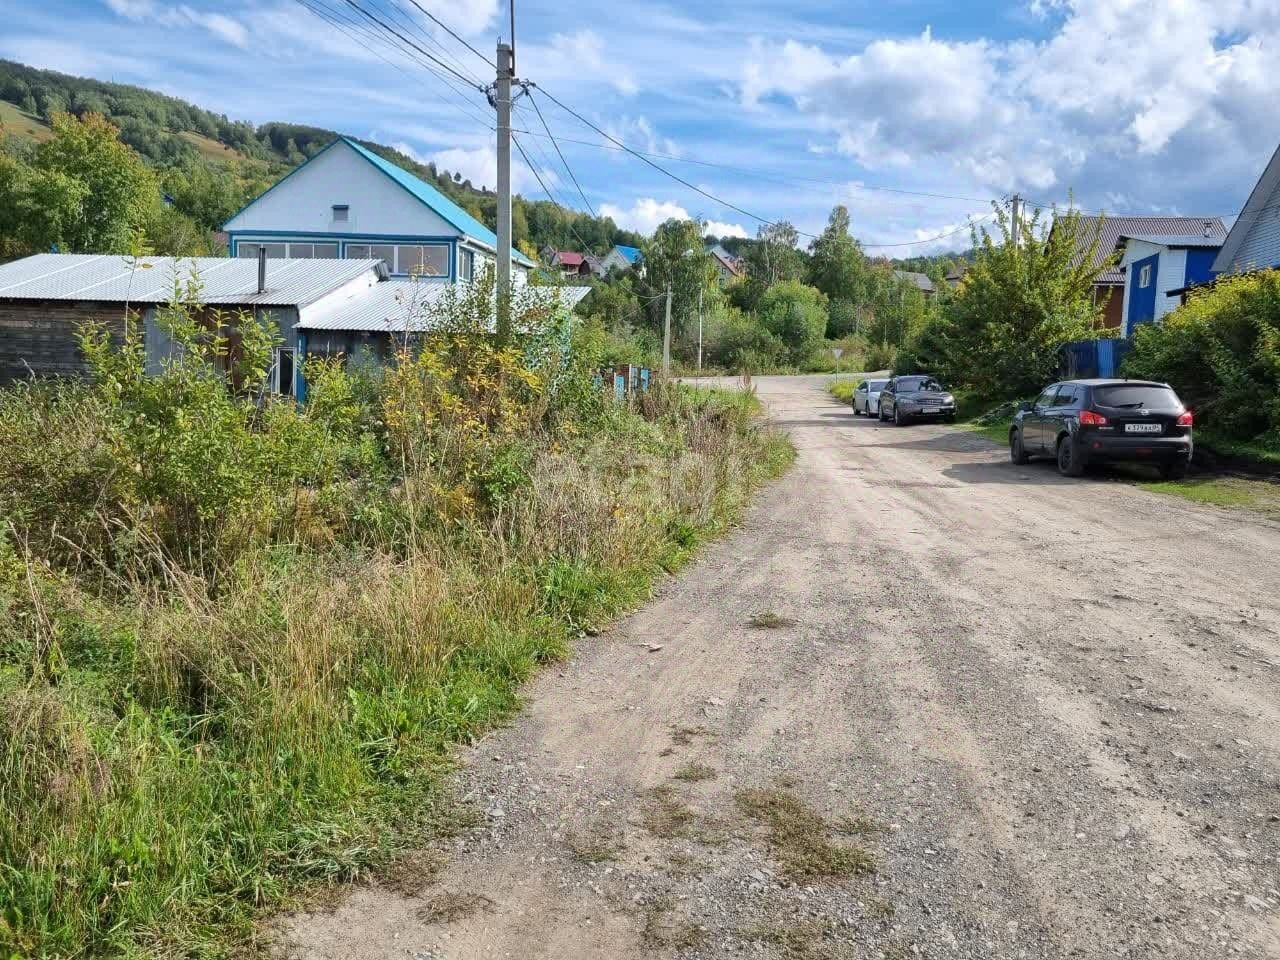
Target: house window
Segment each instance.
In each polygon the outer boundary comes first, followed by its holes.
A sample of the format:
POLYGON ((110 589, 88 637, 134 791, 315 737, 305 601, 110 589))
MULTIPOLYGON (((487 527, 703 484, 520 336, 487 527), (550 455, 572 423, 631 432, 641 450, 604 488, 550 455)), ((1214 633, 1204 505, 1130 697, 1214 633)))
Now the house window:
POLYGON ((345 204, 336 204, 332 206, 333 222, 349 222, 349 206, 345 204))
POLYGON ((401 245, 396 248, 397 263, 394 272, 401 274, 435 277, 448 277, 449 268, 449 248, 443 245, 401 245))
POLYGON ((394 272, 395 247, 391 245, 373 244, 348 244, 346 248, 346 259, 382 259, 390 272, 394 272))
POLYGON ((292 350, 281 348, 276 350, 273 383, 274 391, 278 394, 284 396, 293 396, 294 390, 294 354, 292 350))
POLYGON ((288 256, 292 258, 315 258, 336 259, 338 255, 338 247, 336 243, 288 243, 288 256))
POLYGON ((463 249, 459 251, 459 266, 458 273, 459 279, 469 281, 474 280, 474 270, 475 256, 474 251, 463 249))
POLYGON ((1140 288, 1145 288, 1150 286, 1151 280, 1152 266, 1149 264, 1141 267, 1139 274, 1139 280, 1138 284, 1140 288))
POLYGON ((266 249, 266 254, 269 259, 284 259, 287 255, 287 248, 285 243, 246 243, 242 242, 237 244, 237 257, 242 258, 248 258, 257 259, 259 248, 262 247, 266 249))

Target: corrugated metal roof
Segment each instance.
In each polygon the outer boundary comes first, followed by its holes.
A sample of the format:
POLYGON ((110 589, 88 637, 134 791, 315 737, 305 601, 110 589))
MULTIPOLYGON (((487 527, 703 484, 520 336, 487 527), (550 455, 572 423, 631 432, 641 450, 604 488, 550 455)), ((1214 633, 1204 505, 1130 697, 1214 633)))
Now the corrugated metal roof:
POLYGON ((900 279, 906 280, 916 286, 920 290, 932 293, 935 289, 933 282, 926 274, 917 272, 894 270, 894 275, 900 279))
POLYGON ((209 305, 305 306, 364 273, 373 272, 385 277, 385 267, 377 260, 276 259, 267 261, 266 290, 258 294, 258 262, 249 258, 198 258, 140 257, 137 261, 118 255, 39 254, 0 266, 0 299, 65 300, 148 304, 166 302, 173 296, 175 281, 185 282, 194 275, 201 285, 200 300, 209 305))
POLYGON ((1118 239, 1117 246, 1121 246, 1124 240, 1135 240, 1168 247, 1197 248, 1219 248, 1223 242, 1223 238, 1215 238, 1193 237, 1165 234, 1133 235, 1122 234, 1118 239))
MULTIPOLYGON (((445 316, 445 309, 463 285, 410 279, 386 281, 335 304, 320 304, 313 313, 304 315, 298 324, 298 329, 355 332, 420 333, 438 329, 445 316)), ((555 299, 571 310, 593 289, 586 286, 547 287, 520 287, 518 303, 528 303, 531 298, 555 299)))
MULTIPOLYGON (((464 234, 488 246, 496 252, 497 238, 495 233, 436 188, 406 170, 374 153, 350 138, 341 137, 346 144, 389 176, 410 193, 464 234)), ((517 250, 512 249, 512 257, 527 266, 535 266, 530 260, 517 250)))
POLYGON ((641 256, 641 249, 632 246, 620 245, 616 245, 615 248, 627 261, 634 264, 641 256))
MULTIPOLYGON (((1109 215, 1105 217, 1080 216, 1081 230, 1077 238, 1077 258, 1083 257, 1087 244, 1091 241, 1101 222, 1098 246, 1093 258, 1093 266, 1100 266, 1114 251, 1120 236, 1156 236, 1204 239, 1205 225, 1209 224, 1209 236, 1220 243, 1226 238, 1227 230, 1221 219, 1216 217, 1129 217, 1109 215)), ((1095 283, 1117 285, 1124 284, 1124 274, 1116 265, 1097 276, 1095 283)))

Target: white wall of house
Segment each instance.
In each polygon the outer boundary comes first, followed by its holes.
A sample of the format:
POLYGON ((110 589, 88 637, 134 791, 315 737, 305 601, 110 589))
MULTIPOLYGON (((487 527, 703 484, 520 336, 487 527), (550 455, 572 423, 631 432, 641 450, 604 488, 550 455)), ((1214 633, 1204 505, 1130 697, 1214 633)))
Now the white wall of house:
POLYGON ((1181 305, 1181 295, 1169 295, 1166 291, 1179 289, 1185 285, 1187 249, 1173 249, 1141 240, 1128 240, 1120 264, 1125 273, 1122 328, 1126 336, 1132 333, 1129 322, 1130 312, 1131 292, 1141 280, 1134 265, 1138 262, 1158 254, 1157 268, 1152 282, 1156 284, 1154 307, 1154 321, 1158 321, 1181 305))
POLYGON ((1280 266, 1280 185, 1276 186, 1261 209, 1257 210, 1238 250, 1227 268, 1233 270, 1265 269, 1280 266))
POLYGON ((371 235, 391 237, 457 237, 458 230, 411 195, 405 189, 340 140, 280 182, 225 225, 229 232, 286 231, 340 235, 371 235), (335 219, 334 205, 348 205, 346 221, 335 219))

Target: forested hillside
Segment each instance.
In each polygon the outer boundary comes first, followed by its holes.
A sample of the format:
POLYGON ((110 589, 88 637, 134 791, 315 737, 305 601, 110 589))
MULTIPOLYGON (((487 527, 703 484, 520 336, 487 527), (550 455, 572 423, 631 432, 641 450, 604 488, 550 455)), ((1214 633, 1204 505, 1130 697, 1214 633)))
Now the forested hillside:
MULTIPOLYGON (((211 234, 248 199, 331 142, 339 133, 322 128, 278 122, 254 126, 141 87, 75 77, 0 59, 0 151, 10 164, 30 162, 33 143, 50 138, 52 118, 63 112, 79 117, 97 113, 119 129, 119 138, 151 168, 170 209, 161 232, 173 236, 150 236, 152 246, 170 247, 164 252, 199 253, 207 249, 175 249, 175 245, 210 249, 215 244, 211 234), (172 222, 181 217, 190 224, 172 222)), ((617 227, 612 220, 571 211, 551 202, 516 197, 512 206, 516 241, 529 253, 545 245, 578 250, 584 242, 595 252, 604 252, 615 243, 638 245, 642 237, 617 227)), ((449 171, 421 163, 385 145, 360 140, 366 146, 428 181, 485 223, 494 226, 497 197, 449 171)))

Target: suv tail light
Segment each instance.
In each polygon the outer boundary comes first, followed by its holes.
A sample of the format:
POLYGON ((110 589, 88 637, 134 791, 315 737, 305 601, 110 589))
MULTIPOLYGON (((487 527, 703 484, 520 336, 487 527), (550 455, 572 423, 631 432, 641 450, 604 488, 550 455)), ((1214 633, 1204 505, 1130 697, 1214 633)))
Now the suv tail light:
POLYGON ((1193 425, 1194 419, 1192 411, 1188 410, 1179 415, 1175 425, 1182 427, 1189 427, 1193 425))
POLYGON ((1091 410, 1084 410, 1080 412, 1079 421, 1081 425, 1098 426, 1105 426, 1109 423, 1106 417, 1091 410))

